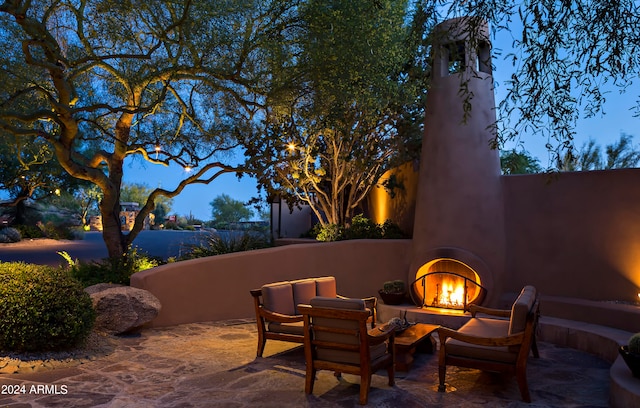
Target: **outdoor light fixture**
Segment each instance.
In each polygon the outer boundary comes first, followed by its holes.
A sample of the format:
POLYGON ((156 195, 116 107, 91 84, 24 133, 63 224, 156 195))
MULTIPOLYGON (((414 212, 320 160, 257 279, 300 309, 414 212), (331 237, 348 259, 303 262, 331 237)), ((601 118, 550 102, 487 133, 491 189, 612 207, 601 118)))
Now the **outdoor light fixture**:
POLYGON ((287 148, 288 150, 293 152, 295 150, 296 146, 293 142, 289 142, 291 143, 288 143, 287 148))
POLYGON ((188 173, 192 171, 192 167, 191 165, 187 165, 185 166, 184 167, 184 171, 188 173))
POLYGON ((156 143, 155 145, 156 161, 158 158, 160 150, 161 152, 161 147, 159 143, 156 143))

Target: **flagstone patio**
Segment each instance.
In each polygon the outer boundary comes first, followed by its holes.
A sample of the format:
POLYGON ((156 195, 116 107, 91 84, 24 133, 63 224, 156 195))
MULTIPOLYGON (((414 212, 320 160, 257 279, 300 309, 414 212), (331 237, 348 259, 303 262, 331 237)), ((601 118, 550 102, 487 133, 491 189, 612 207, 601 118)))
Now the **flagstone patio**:
MULTIPOLYGON (((255 323, 250 320, 229 320, 220 322, 186 324, 172 327, 147 329, 137 336, 116 337, 109 340, 107 354, 103 346, 98 355, 42 365, 34 364, 32 369, 22 366, 19 374, 0 374, 0 406, 5 407, 248 407, 358 407, 359 378, 346 374, 340 381, 329 372, 319 372, 314 394, 307 397, 304 392, 305 363, 302 348, 294 344, 275 341, 267 342, 264 358, 255 358, 257 339, 255 323), (10 390, 18 394, 7 395, 10 390)), ((541 359, 530 359, 528 366, 528 379, 533 401, 530 405, 522 402, 515 379, 468 369, 449 368, 447 378, 449 387, 446 393, 437 393, 437 355, 419 354, 410 373, 397 372, 395 387, 388 387, 384 373, 374 376, 368 406, 379 407, 501 407, 608 407, 610 364, 590 354, 544 342, 539 342, 541 359)))

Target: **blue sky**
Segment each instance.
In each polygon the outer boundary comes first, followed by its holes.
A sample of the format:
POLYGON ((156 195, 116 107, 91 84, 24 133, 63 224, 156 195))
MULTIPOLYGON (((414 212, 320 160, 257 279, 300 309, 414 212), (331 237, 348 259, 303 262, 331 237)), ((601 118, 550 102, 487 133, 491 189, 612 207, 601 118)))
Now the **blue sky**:
MULTIPOLYGON (((579 120, 576 128, 575 147, 579 149, 590 137, 603 147, 618 140, 622 132, 634 136, 634 145, 640 145, 640 118, 634 116, 632 109, 637 103, 640 93, 637 85, 621 95, 617 88, 610 88, 603 114, 592 118, 579 120)), ((191 215, 204 220, 211 219, 211 208, 209 204, 217 195, 226 194, 237 200, 247 201, 257 194, 255 180, 245 176, 240 182, 234 174, 225 174, 207 185, 189 185, 174 201, 172 212, 181 215, 191 215)), ((150 187, 161 185, 165 188, 174 187, 186 175, 180 166, 165 168, 144 163, 144 168, 139 161, 130 164, 125 170, 125 182, 145 183, 150 187)), ((501 50, 501 56, 494 55, 495 70, 493 71, 494 81, 496 85, 495 94, 497 105, 506 94, 506 80, 511 76, 513 69, 510 62, 505 62, 502 57, 510 52, 511 39, 509 33, 503 33, 493 41, 493 48, 501 50)), ((552 166, 551 157, 545 146, 548 140, 539 135, 522 135, 518 142, 532 155, 538 158, 543 169, 552 166)), ((505 144, 504 149, 516 147, 516 140, 505 144)))

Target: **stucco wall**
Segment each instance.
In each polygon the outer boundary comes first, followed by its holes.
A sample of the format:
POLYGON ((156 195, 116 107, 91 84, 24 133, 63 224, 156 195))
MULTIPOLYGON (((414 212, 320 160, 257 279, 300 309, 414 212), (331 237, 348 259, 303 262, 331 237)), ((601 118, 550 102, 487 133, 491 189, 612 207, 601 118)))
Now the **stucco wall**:
POLYGON ((381 288, 384 281, 405 278, 408 265, 408 253, 411 240, 355 240, 326 243, 315 243, 294 245, 216 256, 169 264, 134 274, 131 280, 131 286, 148 290, 160 299, 162 309, 158 317, 152 322, 152 326, 167 326, 184 323, 251 317, 255 316, 250 290, 272 282, 310 277, 331 275, 336 277, 338 293, 352 297, 377 296, 377 290, 381 288))
POLYGON ((555 175, 540 174, 503 177, 507 239, 507 278, 505 290, 516 290, 526 284, 534 284, 544 295, 573 297, 591 300, 638 300, 637 295, 640 291, 640 187, 640 169, 563 173, 555 175))

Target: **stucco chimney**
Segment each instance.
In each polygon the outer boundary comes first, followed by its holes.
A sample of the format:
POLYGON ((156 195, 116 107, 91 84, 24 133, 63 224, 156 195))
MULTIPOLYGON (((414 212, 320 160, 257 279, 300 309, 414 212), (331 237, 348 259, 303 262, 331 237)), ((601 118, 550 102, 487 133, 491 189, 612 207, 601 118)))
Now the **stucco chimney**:
POLYGON ((436 34, 432 49, 433 61, 431 84, 427 97, 425 127, 421 157, 414 229, 412 259, 408 280, 413 282, 420 267, 436 258, 450 258, 460 261, 477 272, 488 291, 485 303, 494 303, 499 295, 505 261, 505 234, 499 151, 491 148, 496 120, 488 29, 486 24, 472 18, 460 18, 443 22, 435 28, 436 34), (468 35, 471 30, 477 34, 468 35))

